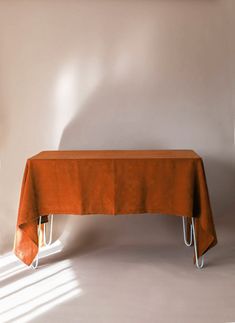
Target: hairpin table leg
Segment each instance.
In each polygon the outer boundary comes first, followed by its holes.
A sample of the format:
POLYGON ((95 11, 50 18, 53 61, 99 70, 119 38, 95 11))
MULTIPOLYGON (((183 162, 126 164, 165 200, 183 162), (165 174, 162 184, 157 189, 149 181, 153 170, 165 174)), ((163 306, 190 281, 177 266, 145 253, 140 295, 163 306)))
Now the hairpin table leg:
POLYGON ((192 224, 190 224, 190 239, 189 243, 187 240, 186 227, 186 223, 185 225, 186 220, 185 217, 182 217, 183 225, 183 232, 184 242, 186 246, 192 246, 193 239, 192 224))
MULTIPOLYGON (((45 245, 45 246, 49 246, 52 242, 52 238, 53 222, 53 214, 51 214, 50 216, 49 214, 50 222, 50 229, 49 240, 47 243, 46 238, 46 223, 44 224, 43 241, 45 245)), ((39 251, 36 257, 32 263, 31 266, 31 268, 36 269, 38 267, 39 259, 39 251)), ((41 226, 42 216, 39 217, 38 232, 38 242, 40 238, 40 234, 41 226)))
MULTIPOLYGON (((50 227, 49 240, 47 243, 46 238, 46 222, 44 225, 44 240, 43 238, 45 246, 49 246, 52 242, 52 238, 53 224, 53 214, 52 214, 49 216, 50 220, 50 227)), ((49 223, 48 224, 49 226, 49 223)))
POLYGON ((194 218, 192 216, 192 229, 193 233, 194 245, 195 254, 196 264, 197 268, 199 269, 203 268, 204 264, 204 256, 202 255, 201 259, 201 263, 199 263, 199 261, 197 247, 196 237, 195 228, 194 218))
POLYGON ((192 216, 192 221, 190 225, 190 240, 188 243, 186 235, 186 221, 185 217, 182 217, 183 223, 183 230, 184 242, 186 246, 192 246, 193 243, 194 245, 195 257, 196 263, 196 267, 199 269, 203 268, 204 264, 204 256, 201 257, 201 263, 199 263, 199 261, 197 247, 196 235, 195 228, 194 218, 192 216))
MULTIPOLYGON (((38 253, 36 257, 33 261, 31 265, 32 270, 33 269, 36 269, 38 267, 39 257, 39 250, 38 253)), ((37 234, 38 234, 38 242, 39 240, 40 234, 41 224, 42 216, 40 216, 39 219, 37 234)))

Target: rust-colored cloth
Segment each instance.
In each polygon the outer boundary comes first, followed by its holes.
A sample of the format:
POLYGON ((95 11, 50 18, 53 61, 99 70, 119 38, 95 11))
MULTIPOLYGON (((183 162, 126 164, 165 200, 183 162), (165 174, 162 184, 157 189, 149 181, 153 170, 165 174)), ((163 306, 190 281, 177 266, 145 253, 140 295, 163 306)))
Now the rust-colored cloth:
POLYGON ((46 221, 48 214, 108 214, 112 215, 121 214, 156 213, 191 217, 195 217, 196 232, 199 256, 203 255, 206 251, 217 243, 216 234, 213 221, 205 175, 202 159, 193 150, 84 150, 82 151, 48 151, 42 152, 27 160, 22 186, 14 247, 14 252, 25 264, 30 265, 38 252, 38 244, 37 227, 39 216, 44 216, 43 220, 46 221))

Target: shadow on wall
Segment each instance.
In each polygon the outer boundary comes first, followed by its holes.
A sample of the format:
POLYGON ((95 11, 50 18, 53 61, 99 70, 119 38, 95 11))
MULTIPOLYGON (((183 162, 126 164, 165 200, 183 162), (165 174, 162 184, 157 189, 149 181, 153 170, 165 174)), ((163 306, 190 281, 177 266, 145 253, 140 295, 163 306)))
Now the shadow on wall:
POLYGON ((154 138, 153 133, 154 120, 157 112, 153 106, 153 97, 154 88, 150 88, 144 92, 141 88, 141 84, 136 84, 125 82, 121 83, 108 81, 103 83, 92 93, 92 97, 86 101, 81 110, 65 128, 60 142, 59 149, 146 149, 150 148, 160 149, 164 147, 154 138))

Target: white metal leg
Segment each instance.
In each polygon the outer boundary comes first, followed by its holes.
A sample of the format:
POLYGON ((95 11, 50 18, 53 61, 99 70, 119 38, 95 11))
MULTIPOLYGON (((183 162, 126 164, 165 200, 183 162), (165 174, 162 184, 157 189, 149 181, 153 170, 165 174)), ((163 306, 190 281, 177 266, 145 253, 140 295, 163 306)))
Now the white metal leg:
POLYGON ((53 223, 53 215, 52 213, 49 217, 50 221, 49 220, 48 226, 50 223, 50 231, 49 236, 49 240, 47 243, 46 234, 46 228, 47 226, 45 222, 44 226, 44 243, 47 247, 48 246, 52 243, 52 239, 53 223))
MULTIPOLYGON (((52 243, 52 239, 53 223, 53 214, 49 215, 48 218, 50 218, 50 227, 49 240, 47 243, 46 238, 46 222, 44 225, 44 229, 43 240, 46 246, 48 246, 52 243)), ((39 259, 39 251, 37 255, 36 257, 31 265, 31 268, 36 269, 38 267, 39 259)), ((42 216, 39 217, 38 232, 38 240, 39 242, 40 234, 40 230, 41 226, 42 216)), ((39 248, 37 249, 39 250, 39 248)))
POLYGON ((203 268, 204 264, 204 256, 201 257, 201 263, 199 263, 198 253, 197 248, 196 238, 195 227, 194 219, 192 216, 192 229, 193 233, 194 247, 195 253, 196 265, 198 269, 199 269, 203 268))
POLYGON ((192 246, 193 239, 193 235, 192 224, 190 224, 190 239, 188 243, 187 239, 186 226, 185 221, 186 223, 186 218, 184 217, 182 217, 183 225, 183 232, 184 242, 186 246, 192 246))
MULTIPOLYGON (((38 252, 38 253, 36 257, 32 263, 31 266, 32 269, 36 269, 38 267, 39 257, 39 251, 38 252)), ((42 218, 40 215, 39 220, 38 229, 37 231, 38 237, 38 241, 39 243, 39 238, 40 234, 41 222, 42 218)), ((39 248, 38 246, 38 251, 39 249, 39 248)))
POLYGON ((197 248, 196 234, 195 229, 195 221, 193 217, 192 216, 192 221, 190 225, 190 239, 189 243, 187 240, 186 225, 186 217, 182 217, 183 225, 183 230, 184 242, 186 246, 192 246, 193 242, 194 244, 195 257, 196 263, 196 267, 199 269, 203 268, 204 264, 204 256, 201 257, 201 263, 199 263, 198 253, 197 248))

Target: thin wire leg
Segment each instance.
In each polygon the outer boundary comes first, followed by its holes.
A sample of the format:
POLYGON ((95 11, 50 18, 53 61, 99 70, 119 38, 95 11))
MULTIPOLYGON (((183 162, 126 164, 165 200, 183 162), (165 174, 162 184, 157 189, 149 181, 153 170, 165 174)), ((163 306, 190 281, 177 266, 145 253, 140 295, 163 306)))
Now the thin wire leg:
MULTIPOLYGON (((36 269, 38 267, 39 257, 39 250, 38 253, 36 257, 32 263, 31 266, 31 268, 36 269)), ((37 229, 38 233, 37 231, 38 235, 38 241, 39 239, 40 234, 41 222, 42 218, 40 215, 39 219, 38 230, 37 229)))
POLYGON ((44 224, 44 242, 45 246, 49 246, 52 242, 52 238, 53 224, 53 214, 52 214, 49 216, 50 220, 50 227, 49 240, 47 243, 46 238, 46 226, 48 225, 44 224))
POLYGON ((186 221, 185 217, 182 217, 183 227, 183 232, 184 242, 186 246, 192 246, 193 239, 192 224, 190 224, 190 239, 189 243, 187 240, 186 233, 186 228, 185 219, 186 221))
POLYGON ((204 256, 201 257, 201 263, 199 263, 199 261, 197 247, 196 235, 195 230, 194 218, 192 218, 192 228, 193 232, 194 246, 195 253, 196 263, 197 268, 199 269, 203 268, 204 264, 204 256))

